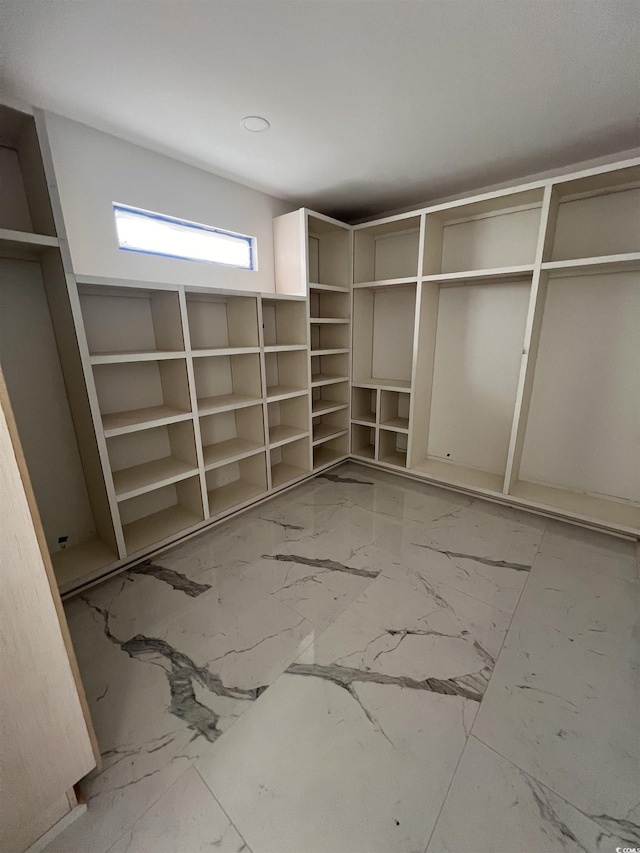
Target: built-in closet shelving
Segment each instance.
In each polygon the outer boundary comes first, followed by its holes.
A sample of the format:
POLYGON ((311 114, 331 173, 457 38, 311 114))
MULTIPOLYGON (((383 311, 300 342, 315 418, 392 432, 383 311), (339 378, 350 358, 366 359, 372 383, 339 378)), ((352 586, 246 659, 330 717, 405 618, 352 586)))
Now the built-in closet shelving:
POLYGON ((429 207, 352 227, 304 208, 274 220, 275 293, 260 293, 76 275, 69 250, 42 116, 2 107, 0 151, 0 357, 56 574, 62 592, 80 588, 348 457, 413 477, 631 535, 640 535, 640 486, 638 356, 640 305, 640 161, 636 160, 429 207))
POLYGON ((640 532, 639 370, 640 266, 640 163, 628 162, 414 211, 354 227, 353 356, 351 451, 355 458, 464 490, 636 535, 640 532))

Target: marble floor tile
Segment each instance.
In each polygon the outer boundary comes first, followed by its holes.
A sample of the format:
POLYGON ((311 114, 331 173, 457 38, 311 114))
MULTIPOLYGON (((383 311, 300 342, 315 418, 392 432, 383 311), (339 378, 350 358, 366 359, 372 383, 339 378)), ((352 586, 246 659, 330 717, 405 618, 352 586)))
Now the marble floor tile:
POLYGON ((558 557, 575 564, 582 568, 621 579, 639 582, 638 542, 620 538, 597 531, 549 520, 540 548, 540 554, 558 557))
POLYGON ((640 617, 638 585, 580 567, 580 560, 538 555, 473 729, 475 736, 615 835, 635 824, 635 840, 640 845, 640 797, 640 742, 637 736, 639 691, 637 664, 640 617))
POLYGON ((466 746, 426 853, 514 853, 612 853, 617 849, 636 845, 630 834, 610 832, 483 744, 472 736, 466 746))
POLYGON ((221 853, 251 853, 237 830, 231 823, 197 772, 191 767, 110 849, 108 853, 209 853, 212 849, 221 853))

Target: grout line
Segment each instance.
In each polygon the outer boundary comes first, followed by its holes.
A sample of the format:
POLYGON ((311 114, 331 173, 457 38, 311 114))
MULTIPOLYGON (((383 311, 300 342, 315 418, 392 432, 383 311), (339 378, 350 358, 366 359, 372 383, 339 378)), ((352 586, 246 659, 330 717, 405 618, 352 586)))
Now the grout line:
POLYGON ((236 831, 244 843, 245 847, 242 851, 246 848, 248 853, 252 853, 252 851, 248 844, 246 839, 235 822, 231 817, 202 775, 194 764, 194 769, 197 774, 213 798, 236 831))

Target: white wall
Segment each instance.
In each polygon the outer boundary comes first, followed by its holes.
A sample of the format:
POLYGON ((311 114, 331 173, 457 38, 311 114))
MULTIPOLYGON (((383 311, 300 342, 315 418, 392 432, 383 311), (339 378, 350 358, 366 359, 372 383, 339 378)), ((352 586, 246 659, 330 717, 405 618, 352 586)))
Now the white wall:
POLYGON ((275 290, 274 278, 272 218, 293 209, 289 205, 275 198, 48 112, 45 117, 74 269, 76 274, 271 292, 275 290), (112 206, 113 201, 257 237, 258 271, 251 271, 122 251, 118 248, 112 206))

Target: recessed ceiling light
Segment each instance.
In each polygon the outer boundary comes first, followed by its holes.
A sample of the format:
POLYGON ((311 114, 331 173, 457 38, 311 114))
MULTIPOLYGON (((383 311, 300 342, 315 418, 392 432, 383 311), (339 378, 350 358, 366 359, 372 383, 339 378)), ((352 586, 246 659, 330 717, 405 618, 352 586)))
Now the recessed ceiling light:
POLYGON ((262 117, 253 115, 244 117, 241 121, 242 126, 248 131, 256 133, 263 132, 269 129, 270 125, 269 121, 262 117))

